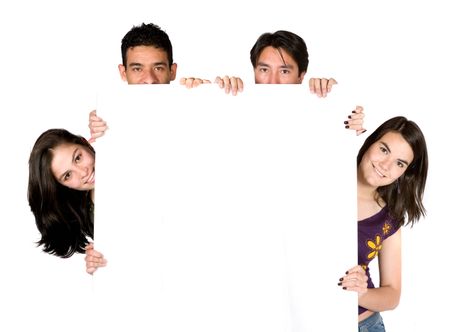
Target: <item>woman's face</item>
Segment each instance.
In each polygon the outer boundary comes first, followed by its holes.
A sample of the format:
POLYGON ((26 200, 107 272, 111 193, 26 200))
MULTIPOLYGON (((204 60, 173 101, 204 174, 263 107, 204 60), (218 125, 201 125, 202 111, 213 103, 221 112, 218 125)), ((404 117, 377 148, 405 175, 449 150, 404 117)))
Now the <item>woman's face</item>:
POLYGON ((380 138, 377 142, 373 143, 363 156, 359 166, 359 178, 369 185, 375 187, 379 187, 389 185, 403 175, 407 168, 411 163, 414 157, 413 151, 411 147, 399 132, 388 132, 380 138))
POLYGON ((77 190, 85 190, 85 191, 94 189, 95 183, 95 160, 90 150, 84 146, 69 143, 60 145, 53 149, 53 158, 51 164, 51 171, 59 183, 70 188, 77 190))

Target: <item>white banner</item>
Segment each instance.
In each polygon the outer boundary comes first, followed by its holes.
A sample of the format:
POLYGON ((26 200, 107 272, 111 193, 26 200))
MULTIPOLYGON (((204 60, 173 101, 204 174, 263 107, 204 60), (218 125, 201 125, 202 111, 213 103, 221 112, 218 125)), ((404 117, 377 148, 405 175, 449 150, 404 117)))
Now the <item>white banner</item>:
POLYGON ((357 148, 363 140, 344 128, 343 122, 355 105, 336 93, 322 100, 295 86, 256 86, 235 97, 226 95, 214 84, 189 91, 181 86, 125 86, 119 90, 100 94, 97 114, 107 120, 110 129, 96 144, 96 206, 95 235, 96 247, 108 258, 108 266, 96 272, 94 285, 97 307, 106 317, 97 321, 120 329, 154 331, 316 331, 320 322, 320 330, 355 330, 357 325, 356 294, 345 292, 336 284, 348 267, 356 265, 356 206, 355 161, 357 148), (327 321, 321 319, 326 311, 327 321))

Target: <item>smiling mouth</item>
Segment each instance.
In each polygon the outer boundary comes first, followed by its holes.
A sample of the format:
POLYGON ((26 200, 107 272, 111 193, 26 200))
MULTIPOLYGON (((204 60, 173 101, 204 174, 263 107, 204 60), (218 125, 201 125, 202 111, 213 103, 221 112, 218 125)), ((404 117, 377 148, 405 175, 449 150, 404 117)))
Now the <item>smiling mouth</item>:
POLYGON ((375 171, 379 176, 383 178, 384 177, 386 176, 383 174, 373 165, 373 167, 375 171))
POLYGON ((94 183, 95 181, 95 172, 94 170, 86 181, 85 183, 90 184, 94 183))

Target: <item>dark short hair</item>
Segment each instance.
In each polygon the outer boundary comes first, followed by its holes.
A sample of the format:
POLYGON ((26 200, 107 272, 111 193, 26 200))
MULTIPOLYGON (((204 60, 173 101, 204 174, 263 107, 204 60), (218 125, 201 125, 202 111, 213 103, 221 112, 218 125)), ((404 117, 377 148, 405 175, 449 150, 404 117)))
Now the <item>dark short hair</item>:
POLYGON ((140 46, 152 46, 161 49, 166 52, 168 60, 170 67, 173 63, 173 54, 172 45, 168 35, 158 25, 151 23, 147 24, 143 23, 139 26, 133 26, 131 30, 123 37, 121 45, 122 63, 125 67, 127 64, 127 58, 126 58, 128 49, 133 47, 140 46))
POLYGON ((292 56, 296 63, 299 69, 299 75, 307 70, 309 62, 309 57, 306 44, 302 38, 294 33, 284 30, 280 30, 273 33, 265 33, 260 36, 250 51, 250 58, 254 69, 256 68, 260 56, 263 50, 267 47, 272 47, 285 50, 288 54, 292 56))
POLYGON ((35 218, 36 225, 41 235, 41 239, 37 242, 37 246, 43 246, 43 251, 64 258, 70 257, 76 252, 83 253, 88 241, 87 237, 93 238, 93 203, 90 196, 90 191, 82 191, 71 189, 60 184, 56 179, 51 170, 51 164, 53 157, 53 149, 62 144, 75 144, 83 146, 95 157, 95 151, 85 138, 71 133, 64 129, 49 129, 40 135, 33 146, 30 156, 29 161, 28 201, 35 218))

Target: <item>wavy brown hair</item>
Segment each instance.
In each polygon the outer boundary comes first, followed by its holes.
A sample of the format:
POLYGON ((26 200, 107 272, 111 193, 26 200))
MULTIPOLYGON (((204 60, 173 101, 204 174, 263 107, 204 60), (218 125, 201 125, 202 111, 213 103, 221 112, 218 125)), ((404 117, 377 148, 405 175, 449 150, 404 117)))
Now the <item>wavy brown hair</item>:
POLYGON ((53 150, 58 146, 64 144, 75 144, 83 146, 95 157, 95 151, 85 138, 75 135, 64 129, 49 129, 40 135, 36 141, 30 154, 29 163, 28 201, 35 218, 36 225, 41 235, 41 239, 36 244, 43 247, 43 251, 63 258, 71 257, 76 252, 83 253, 89 237, 93 238, 93 203, 91 199, 91 191, 81 191, 72 189, 62 185, 55 178, 51 170, 51 164, 53 157, 53 150))

